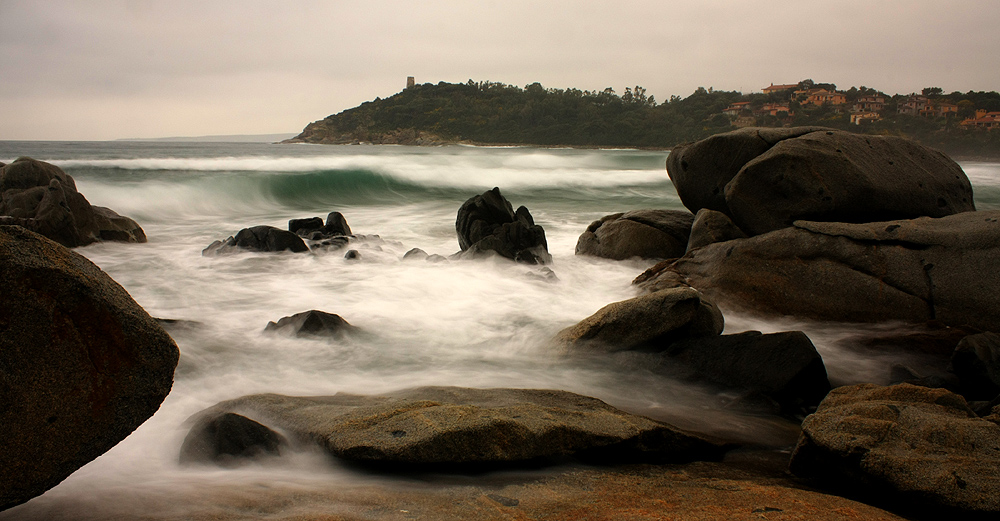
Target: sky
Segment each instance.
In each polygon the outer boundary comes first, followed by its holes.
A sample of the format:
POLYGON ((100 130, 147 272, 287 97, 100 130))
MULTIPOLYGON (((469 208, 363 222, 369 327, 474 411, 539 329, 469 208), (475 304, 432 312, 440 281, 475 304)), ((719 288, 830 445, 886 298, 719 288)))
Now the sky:
POLYGON ((490 81, 522 86, 539 81, 544 87, 595 90, 641 85, 661 103, 674 95, 686 97, 700 87, 756 93, 772 83, 794 83, 807 78, 845 88, 864 85, 892 94, 918 92, 925 87, 941 87, 946 91, 1000 91, 1000 0, 681 0, 596 0, 262 1, 0 0, 0 140, 78 140, 298 132, 308 123, 403 89, 408 75, 420 83, 490 81))

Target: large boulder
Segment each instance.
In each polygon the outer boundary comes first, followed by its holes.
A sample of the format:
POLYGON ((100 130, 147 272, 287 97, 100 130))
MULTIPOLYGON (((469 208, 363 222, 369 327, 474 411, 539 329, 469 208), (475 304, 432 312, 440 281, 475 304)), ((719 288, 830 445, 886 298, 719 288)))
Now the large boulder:
POLYGON ((683 201, 694 213, 703 207, 724 212, 747 234, 756 235, 786 227, 796 220, 861 223, 922 217, 942 217, 975 209, 970 182, 959 165, 945 155, 906 139, 890 136, 865 136, 844 131, 808 129, 784 129, 780 140, 760 139, 763 129, 746 129, 708 139, 677 151, 674 159, 668 162, 668 171, 683 201), (729 158, 732 162, 720 164, 720 158, 729 158))
POLYGON ((1000 211, 965 212, 946 217, 859 224, 798 221, 791 227, 754 237, 707 245, 691 251, 662 272, 674 272, 722 306, 760 314, 804 316, 824 320, 871 322, 894 320, 924 322, 934 319, 951 326, 970 325, 985 331, 1000 330, 1000 278, 1000 211))
POLYGON ((131 299, 127 292, 87 259, 48 239, 17 226, 0 226, 0 335, 0 427, 4 435, 0 457, 0 510, 25 502, 59 483, 75 470, 109 450, 153 414, 171 389, 174 369, 179 357, 177 346, 159 324, 131 299))
POLYGON ((557 334, 553 343, 557 348, 567 351, 586 351, 613 352, 631 350, 664 351, 674 342, 688 338, 720 335, 724 327, 724 319, 718 308, 697 291, 689 287, 677 287, 662 290, 605 306, 589 317, 557 334))
POLYGON ((289 251, 294 252, 305 252, 310 250, 301 237, 292 232, 265 225, 242 229, 234 236, 230 237, 223 241, 215 241, 203 250, 202 255, 207 256, 233 253, 242 251, 273 252, 289 251))
POLYGON ((543 228, 535 224, 527 208, 523 206, 514 211, 510 202, 503 197, 499 189, 495 187, 491 190, 471 198, 460 207, 456 220, 456 229, 462 257, 475 257, 494 253, 513 260, 530 264, 545 264, 551 262, 543 228))
POLYGON ((729 209, 725 198, 726 186, 739 172, 744 165, 767 151, 779 142, 813 132, 829 130, 823 127, 795 127, 791 128, 745 128, 715 135, 697 142, 676 146, 669 153, 666 164, 668 174, 683 204, 693 213, 705 208, 729 214, 729 209))
POLYGON ((784 412, 795 413, 818 404, 831 389, 824 363, 810 339, 800 331, 763 334, 758 331, 749 331, 736 334, 686 339, 673 344, 663 353, 674 362, 683 363, 696 371, 700 376, 722 385, 765 396, 775 401, 784 412))
POLYGON ((1000 425, 978 417, 971 411, 962 397, 942 389, 932 389, 905 384, 888 387, 864 384, 835 389, 803 423, 801 436, 790 463, 790 470, 800 476, 814 479, 830 487, 898 504, 908 504, 935 518, 963 519, 974 515, 995 519, 1000 509, 1000 425))
POLYGON ((575 250, 576 255, 589 255, 618 260, 636 257, 647 259, 663 259, 680 257, 686 250, 694 215, 688 212, 671 210, 644 209, 621 213, 611 214, 591 223, 578 240, 575 250))
POLYGON ((78 192, 73 178, 54 165, 22 156, 10 164, 0 166, 0 225, 18 225, 45 236, 67 247, 77 247, 103 240, 130 242, 146 242, 146 236, 140 227, 132 219, 121 216, 107 208, 91 206, 84 196, 78 192))
POLYGON ((272 394, 252 395, 221 403, 197 415, 209 417, 225 412, 241 414, 272 428, 280 428, 303 439, 311 439, 335 456, 354 463, 402 469, 425 466, 455 466, 482 469, 484 465, 514 464, 528 461, 571 456, 625 460, 684 461, 719 458, 726 447, 668 425, 618 410, 599 400, 563 391, 519 389, 476 389, 452 387, 422 387, 376 396, 341 394, 319 397, 295 397, 272 394))

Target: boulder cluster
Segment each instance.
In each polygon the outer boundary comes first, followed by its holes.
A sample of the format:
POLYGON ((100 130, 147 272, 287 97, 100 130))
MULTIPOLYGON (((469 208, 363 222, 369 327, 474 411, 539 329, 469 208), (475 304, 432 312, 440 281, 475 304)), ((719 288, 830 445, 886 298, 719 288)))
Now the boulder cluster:
POLYGON ((651 246, 640 243, 655 236, 651 226, 623 222, 634 212, 611 215, 592 224, 580 238, 576 253, 619 259, 634 257, 664 259, 634 280, 641 296, 610 305, 555 337, 556 344, 570 351, 646 350, 686 366, 709 381, 766 396, 780 405, 783 412, 809 412, 789 467, 795 474, 824 487, 908 512, 971 518, 1000 514, 1000 476, 996 472, 1000 450, 1000 341, 1000 235, 1000 211, 975 211, 970 181, 959 166, 947 156, 907 140, 810 127, 777 129, 744 128, 673 149, 666 168, 682 202, 690 211, 686 246, 678 248, 680 232, 651 246), (926 332, 856 341, 883 349, 909 349, 930 361, 918 371, 904 366, 885 367, 895 384, 887 387, 869 384, 831 389, 821 358, 803 333, 720 335, 722 316, 718 308, 768 316, 785 315, 840 322, 899 322, 920 325, 926 332))
POLYGON ((0 165, 0 225, 17 225, 42 235, 67 247, 83 246, 100 241, 114 241, 140 243, 146 242, 146 237, 141 227, 133 220, 104 207, 92 206, 82 194, 78 192, 74 179, 55 165, 25 157, 21 157, 9 164, 0 165))
MULTIPOLYGON (((469 259, 498 256, 522 263, 543 265, 551 262, 543 228, 535 224, 529 210, 523 206, 514 211, 512 205, 500 192, 498 187, 468 199, 459 209, 456 220, 456 230, 460 251, 450 256, 451 259, 469 259)), ((325 222, 319 217, 290 219, 287 230, 267 225, 258 225, 243 229, 224 240, 215 241, 205 248, 201 254, 208 256, 236 253, 241 251, 272 252, 289 251, 295 253, 341 249, 352 243, 381 242, 380 236, 353 234, 344 216, 339 212, 330 212, 325 222)), ((402 258, 408 260, 423 260, 437 263, 448 259, 440 255, 429 255, 421 248, 412 248, 402 258)), ((348 249, 344 255, 347 260, 360 260, 363 254, 356 249, 348 249)))

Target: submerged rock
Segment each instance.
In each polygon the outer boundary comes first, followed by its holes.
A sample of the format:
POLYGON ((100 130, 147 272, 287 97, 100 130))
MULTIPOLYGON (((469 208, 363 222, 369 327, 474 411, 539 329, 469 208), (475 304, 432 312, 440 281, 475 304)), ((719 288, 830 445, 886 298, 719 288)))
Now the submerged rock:
POLYGON ((462 205, 457 214, 456 229, 462 258, 471 258, 486 255, 495 254, 520 262, 531 264, 546 264, 551 262, 543 228, 535 224, 528 210, 523 206, 514 211, 511 204, 501 194, 498 187, 479 195, 471 198, 462 205))
POLYGON ((279 456, 281 447, 287 445, 287 440, 281 435, 259 423, 237 414, 227 412, 218 415, 203 417, 194 425, 185 438, 180 451, 179 461, 183 464, 192 463, 215 463, 225 466, 232 466, 267 455, 279 456))
POLYGON ((270 226, 262 225, 240 230, 234 237, 230 237, 224 241, 215 241, 203 250, 202 254, 206 256, 233 253, 241 251, 274 252, 286 251, 297 252, 309 251, 309 249, 301 238, 294 233, 270 226))
POLYGON ((576 255, 589 255, 618 260, 622 260, 634 257, 646 259, 663 259, 682 257, 686 249, 694 217, 690 212, 667 210, 643 209, 622 213, 611 214, 591 223, 578 240, 575 250, 576 255))
POLYGON ((690 145, 675 148, 668 157, 667 169, 681 199, 693 213, 706 207, 729 215, 739 228, 750 235, 758 235, 790 226, 796 220, 861 223, 926 217, 941 217, 974 210, 971 184, 959 165, 943 154, 906 139, 892 136, 871 136, 842 131, 807 127, 798 129, 745 129, 718 135, 690 145))
POLYGON ((0 510, 25 502, 58 484, 75 470, 109 450, 153 414, 170 391, 179 355, 177 346, 160 325, 132 300, 126 291, 90 261, 56 243, 18 226, 0 226, 0 417, 3 442, 0 461, 0 510))
POLYGON ((887 387, 863 384, 834 389, 813 414, 804 420, 802 435, 791 459, 790 468, 796 475, 814 479, 826 486, 886 502, 911 506, 925 514, 954 519, 1000 514, 1000 425, 977 417, 962 397, 942 389, 932 389, 904 384, 887 387))
POLYGON ((701 437, 649 419, 620 411, 599 400, 562 391, 519 389, 476 389, 452 387, 420 387, 377 396, 340 394, 322 397, 294 397, 271 394, 247 396, 221 403, 201 414, 212 416, 225 411, 237 411, 262 423, 314 441, 338 458, 359 464, 401 469, 426 466, 455 466, 459 468, 482 469, 484 465, 507 464, 570 456, 577 456, 618 461, 687 461, 719 458, 726 448, 701 437))
POLYGON ((132 219, 122 216, 107 208, 91 205, 83 195, 78 192, 73 178, 54 165, 22 156, 10 164, 0 167, 0 225, 18 225, 49 238, 67 247, 83 246, 97 241, 146 242, 146 237, 140 226, 132 219))
POLYGON ((610 304, 577 324, 561 331, 554 339, 554 344, 565 351, 587 351, 610 352, 633 350, 664 351, 674 342, 688 338, 719 335, 723 330, 724 322, 722 314, 713 303, 703 298, 699 292, 689 287, 662 290, 638 297, 610 304))
POLYGON ((279 319, 277 322, 269 322, 263 331, 284 333, 300 337, 316 336, 333 337, 339 337, 358 329, 338 315, 316 310, 312 310, 279 319))

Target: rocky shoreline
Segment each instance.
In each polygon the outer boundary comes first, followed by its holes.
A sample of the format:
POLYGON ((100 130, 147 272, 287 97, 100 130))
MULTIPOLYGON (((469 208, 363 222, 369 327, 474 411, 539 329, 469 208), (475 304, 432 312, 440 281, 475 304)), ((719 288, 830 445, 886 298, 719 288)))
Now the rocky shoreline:
MULTIPOLYGON (((178 458, 185 465, 233 467, 261 465, 299 451, 320 451, 359 473, 394 477, 386 482, 298 495, 277 485, 252 498, 225 487, 189 493, 195 518, 237 519, 249 509, 267 510, 280 518, 315 517, 336 509, 333 519, 440 519, 677 517, 687 519, 844 519, 994 518, 1000 507, 1000 344, 997 337, 1000 212, 975 210, 969 179, 949 157, 904 140, 857 135, 820 128, 743 129, 677 148, 668 158, 667 171, 689 213, 637 208, 607 216, 583 230, 575 253, 621 260, 640 258, 663 261, 635 279, 636 298, 610 304, 553 336, 548 348, 567 357, 608 358, 625 354, 734 394, 734 407, 759 416, 803 425, 796 446, 756 446, 711 437, 623 411, 593 398, 551 389, 423 387, 376 395, 292 396, 261 394, 226 400, 194 416, 178 458), (725 333, 725 314, 731 311, 853 322, 900 320, 933 328, 933 334, 856 341, 925 353, 928 361, 921 368, 884 366, 894 385, 842 385, 829 379, 822 357, 802 331, 725 333), (415 475, 420 493, 391 480, 415 475)), ((0 170, 7 217, 0 217, 3 270, 13 291, 0 298, 0 392, 31 398, 44 392, 24 384, 34 351, 58 336, 70 353, 101 353, 97 381, 80 405, 52 403, 0 409, 0 423, 15 425, 26 452, 10 452, 7 468, 24 469, 26 462, 46 461, 59 470, 37 476, 20 469, 0 486, 0 506, 15 516, 32 512, 18 508, 124 437, 155 410, 169 389, 177 352, 168 335, 109 278, 78 255, 28 229, 60 237, 116 238, 115 233, 66 233, 66 226, 40 225, 50 210, 26 216, 11 201, 34 200, 10 189, 59 188, 73 181, 52 165, 22 159, 0 170), (61 259, 85 274, 56 277, 54 302, 75 302, 76 276, 97 285, 95 303, 39 310, 31 316, 10 311, 37 298, 52 278, 34 274, 46 259, 61 259), (74 441, 99 448, 68 459, 34 436, 46 421, 74 434, 74 441), (59 421, 80 407, 120 415, 90 435, 59 421), (26 164, 49 176, 29 186, 16 185, 26 164), (120 392, 141 397, 144 409, 116 403, 120 392), (96 316, 109 300, 125 311, 96 316), (152 386, 156 391, 129 391, 123 382, 152 386), (157 340, 134 340, 133 329, 157 340), (30 339, 15 336, 34 323, 30 339), (141 365, 155 351, 155 368, 141 365)), ((533 266, 531 276, 557 283, 543 231, 523 205, 517 209, 495 188, 467 200, 457 212, 456 229, 460 251, 447 257, 412 249, 403 259, 445 263, 493 256, 533 266)), ((341 213, 289 220, 288 230, 253 225, 206 247, 202 255, 281 254, 343 254, 345 262, 359 262, 385 238, 354 233, 341 213)), ((268 333, 336 338, 367 333, 329 311, 311 310, 267 324, 268 333)), ((162 515, 116 512, 114 504, 96 506, 79 518, 175 519, 167 499, 146 498, 165 507, 162 515)), ((59 367, 56 379, 78 381, 84 367, 59 367)))

